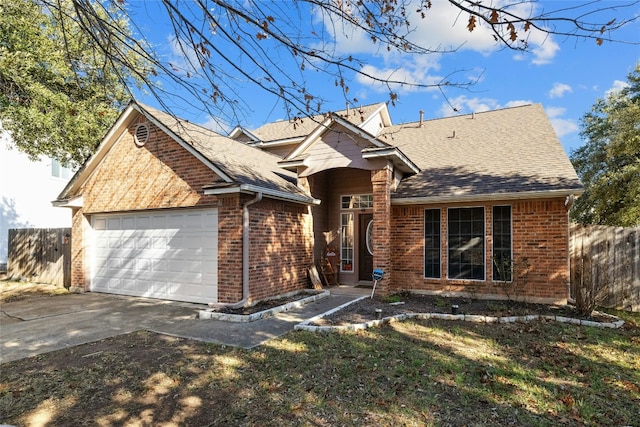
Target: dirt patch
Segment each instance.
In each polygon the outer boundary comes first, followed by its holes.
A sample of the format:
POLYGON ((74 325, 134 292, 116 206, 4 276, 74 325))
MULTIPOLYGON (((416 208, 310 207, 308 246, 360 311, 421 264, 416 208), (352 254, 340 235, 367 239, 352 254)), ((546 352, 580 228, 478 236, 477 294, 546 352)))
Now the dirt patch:
POLYGON ((456 298, 428 295, 422 295, 406 293, 389 297, 383 297, 365 298, 325 317, 316 320, 312 324, 323 326, 334 326, 369 322, 377 318, 378 314, 376 310, 381 310, 381 317, 388 317, 408 313, 437 313, 479 315, 499 317, 534 315, 560 316, 600 322, 610 322, 616 319, 604 314, 596 314, 589 316, 582 315, 571 305, 559 306, 508 301, 469 299, 460 297, 456 298))

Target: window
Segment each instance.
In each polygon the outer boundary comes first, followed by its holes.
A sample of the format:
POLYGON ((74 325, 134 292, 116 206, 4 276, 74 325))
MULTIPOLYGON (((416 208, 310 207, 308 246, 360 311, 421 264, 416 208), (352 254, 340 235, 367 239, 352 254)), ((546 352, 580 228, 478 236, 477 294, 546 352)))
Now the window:
POLYGON ((493 280, 500 281, 512 281, 512 234, 511 211, 511 206, 493 206, 493 219, 492 223, 493 237, 493 280))
POLYGON ((66 167, 62 166, 60 162, 58 160, 52 159, 51 160, 51 175, 54 177, 65 179, 69 179, 70 175, 70 170, 66 167))
POLYGON ((342 213, 341 216, 340 236, 341 248, 341 271, 346 271, 350 272, 353 271, 353 255, 354 247, 353 243, 354 237, 354 229, 353 225, 354 217, 354 213, 342 213))
POLYGON ((485 270, 484 207, 475 208, 452 208, 448 210, 448 279, 456 279, 485 280, 485 270))
POLYGON ((370 194, 366 195, 361 195, 341 196, 341 209, 364 209, 373 207, 373 195, 370 194))
POLYGON ((424 215, 424 243, 425 249, 424 260, 425 264, 424 269, 424 278, 441 278, 440 264, 441 265, 440 259, 441 257, 440 247, 441 243, 440 234, 440 209, 426 209, 424 215))

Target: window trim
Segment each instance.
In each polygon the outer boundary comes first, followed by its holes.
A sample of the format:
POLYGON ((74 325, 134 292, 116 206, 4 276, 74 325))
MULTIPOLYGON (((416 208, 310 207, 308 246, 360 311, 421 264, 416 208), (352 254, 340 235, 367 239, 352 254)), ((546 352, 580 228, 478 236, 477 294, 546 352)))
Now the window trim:
MULTIPOLYGON (((492 238, 491 259, 492 260, 491 275, 491 282, 505 282, 502 280, 497 280, 494 273, 494 268, 493 261, 495 253, 495 228, 494 224, 495 218, 495 213, 494 209, 502 207, 509 207, 509 222, 510 244, 510 248, 509 254, 511 262, 513 263, 514 256, 513 249, 513 205, 492 205, 491 208, 492 217, 491 215, 492 235, 491 233, 492 238)), ((507 283, 513 283, 513 270, 511 276, 507 283)))
POLYGON ((442 208, 425 208, 423 212, 423 279, 442 279, 442 208), (426 233, 425 229, 426 221, 426 211, 437 211, 438 213, 438 276, 426 276, 426 253, 427 249, 426 244, 426 233))
POLYGON ((486 237, 487 227, 486 223, 487 215, 486 217, 487 206, 481 205, 479 206, 447 207, 446 230, 445 242, 446 246, 446 280, 457 281, 482 282, 487 282, 487 235, 486 237), (450 227, 450 212, 453 210, 476 209, 481 207, 483 214, 483 220, 482 243, 483 275, 481 279, 471 278, 458 278, 450 277, 450 243, 449 239, 450 227))
POLYGON ((366 194, 346 194, 340 196, 340 210, 343 211, 363 210, 373 209, 373 193, 368 193, 366 194), (345 198, 349 198, 349 207, 343 207, 343 202, 345 198), (363 201, 366 202, 366 206, 362 206, 363 201), (358 207, 353 205, 358 204, 358 207), (363 199, 366 198, 366 200, 363 199))

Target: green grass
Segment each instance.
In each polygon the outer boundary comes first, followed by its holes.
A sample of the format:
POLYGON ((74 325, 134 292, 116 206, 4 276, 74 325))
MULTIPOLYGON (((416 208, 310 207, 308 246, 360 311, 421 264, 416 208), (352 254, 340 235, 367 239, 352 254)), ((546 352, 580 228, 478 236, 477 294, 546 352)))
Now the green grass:
POLYGON ((591 328, 548 322, 521 324, 482 324, 435 321, 396 322, 378 329, 349 333, 316 334, 298 331, 253 350, 244 350, 139 332, 3 365, 0 386, 0 422, 27 426, 44 419, 48 425, 253 425, 257 426, 460 425, 485 426, 640 425, 640 317, 626 314, 627 327, 617 330, 591 328))

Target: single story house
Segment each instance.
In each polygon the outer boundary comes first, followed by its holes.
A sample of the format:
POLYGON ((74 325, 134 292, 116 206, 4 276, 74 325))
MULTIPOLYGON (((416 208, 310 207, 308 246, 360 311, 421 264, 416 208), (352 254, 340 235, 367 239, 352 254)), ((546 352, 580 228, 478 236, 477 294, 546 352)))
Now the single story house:
POLYGON ((236 127, 227 137, 134 101, 126 108, 93 154, 68 184, 53 204, 71 208, 73 228, 72 251, 72 285, 77 289, 205 303, 239 305, 309 287, 307 268, 334 253, 341 285, 371 284, 373 268, 386 272, 375 292, 390 293, 403 290, 504 298, 503 283, 519 279, 524 287, 521 295, 534 302, 566 303, 568 292, 568 211, 573 199, 583 188, 541 105, 530 105, 440 119, 411 122, 393 125, 386 104, 381 103, 294 121, 277 121, 253 130, 236 127))

